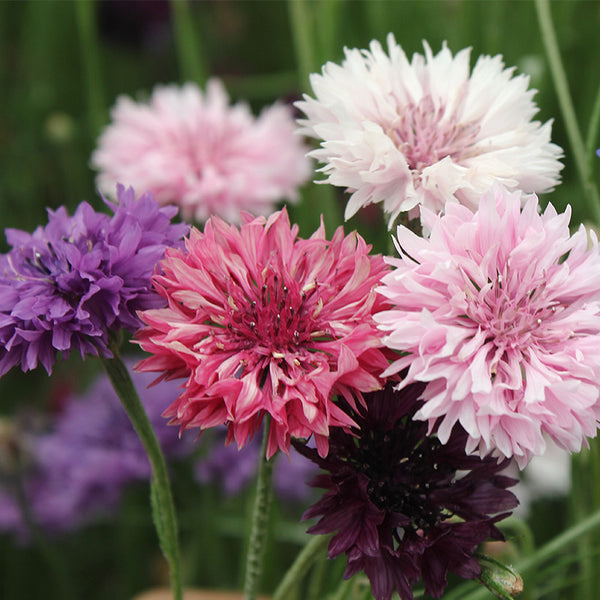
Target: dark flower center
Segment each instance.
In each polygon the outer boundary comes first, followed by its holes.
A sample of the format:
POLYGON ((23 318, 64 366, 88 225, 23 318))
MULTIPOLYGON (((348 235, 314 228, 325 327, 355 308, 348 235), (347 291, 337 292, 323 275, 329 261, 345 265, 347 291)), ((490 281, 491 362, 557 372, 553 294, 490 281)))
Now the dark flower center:
POLYGON ((426 427, 419 423, 412 427, 413 423, 403 423, 410 417, 405 417, 392 428, 384 430, 375 428, 365 431, 357 442, 356 451, 351 461, 357 469, 365 474, 369 480, 367 491, 371 500, 378 508, 403 515, 410 521, 403 529, 420 530, 426 532, 448 516, 443 508, 438 503, 431 501, 431 491, 440 485, 447 486, 454 474, 454 470, 437 462, 436 455, 441 444, 436 437, 426 437, 425 432, 426 427))

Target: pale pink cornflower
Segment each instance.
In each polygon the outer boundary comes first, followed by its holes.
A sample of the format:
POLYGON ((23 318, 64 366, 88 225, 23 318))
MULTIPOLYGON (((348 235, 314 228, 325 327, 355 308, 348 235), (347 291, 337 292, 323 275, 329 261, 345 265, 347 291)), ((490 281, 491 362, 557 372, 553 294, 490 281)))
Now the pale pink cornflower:
POLYGON ((559 181, 561 149, 550 142, 551 121, 544 124, 532 120, 538 109, 532 100, 535 90, 528 90, 529 78, 524 75, 513 76, 514 68, 505 68, 501 56, 480 56, 470 72, 470 49, 463 49, 454 56, 445 44, 436 56, 424 41, 425 56, 415 53, 410 62, 392 34, 388 34, 388 54, 377 41, 372 41, 369 50, 345 49, 345 59, 341 65, 330 62, 324 65, 321 74, 312 74, 310 80, 315 98, 305 95, 304 100, 295 104, 307 115, 300 122, 300 132, 321 140, 321 147, 308 154, 325 164, 320 170, 327 176, 325 181, 346 188, 351 194, 345 213, 346 220, 363 207, 373 203, 383 203, 383 210, 390 215, 390 228, 399 213, 408 211, 411 217, 418 217, 420 205, 439 213, 448 201, 459 202, 474 210, 482 193, 498 180, 508 188, 538 193, 551 190, 559 181))
POLYGON ((291 227, 286 210, 266 218, 246 215, 240 229, 215 216, 206 223, 203 234, 193 227, 184 251, 168 250, 161 264, 162 273, 153 277, 156 290, 168 300, 168 308, 144 311, 139 315, 147 326, 136 334, 140 346, 153 355, 139 363, 139 370, 163 372, 161 378, 187 378, 183 392, 164 414, 184 429, 197 427, 203 429, 227 423, 229 441, 235 440, 241 448, 260 427, 266 414, 271 415, 267 453, 269 457, 279 449, 288 452, 291 437, 307 438, 314 434, 319 454, 327 454, 329 426, 347 426, 354 422, 331 399, 340 393, 353 402, 351 395, 380 388, 379 375, 388 365, 381 340, 382 335, 371 316, 388 305, 375 289, 387 268, 381 255, 369 255, 370 248, 356 232, 345 237, 341 227, 328 242, 323 225, 308 239, 297 238, 298 226, 291 227))
POLYGON ((113 193, 117 182, 132 185, 139 191, 151 191, 159 203, 178 205, 184 218, 202 222, 215 213, 230 221, 240 221, 240 210, 261 214, 270 214, 279 200, 296 201, 298 187, 310 178, 311 167, 302 138, 295 133, 295 124, 291 107, 278 103, 266 108, 256 119, 246 104, 241 103, 231 106, 223 84, 215 78, 208 82, 205 94, 194 84, 157 86, 147 102, 136 102, 125 96, 119 97, 111 112, 112 121, 103 131, 91 159, 92 166, 99 171, 96 183, 105 194, 113 193))
POLYGON ((468 451, 497 449, 502 455, 515 457, 521 466, 545 450, 544 433, 565 449, 576 451, 595 435, 600 413, 599 387, 600 383, 600 253, 596 236, 590 231, 591 249, 584 226, 571 236, 569 230, 570 209, 559 215, 550 204, 540 216, 536 196, 529 197, 521 213, 521 196, 498 185, 482 197, 477 213, 457 203, 446 205, 446 214, 440 216, 423 207, 422 217, 431 234, 427 240, 399 226, 397 245, 401 258, 387 259, 396 268, 382 279, 380 291, 394 306, 374 316, 386 334, 383 343, 401 353, 385 374, 407 371, 402 387, 414 381, 429 382, 423 395, 425 403, 416 416, 432 426, 441 419, 437 435, 445 443, 455 422, 460 422, 470 436, 468 451))

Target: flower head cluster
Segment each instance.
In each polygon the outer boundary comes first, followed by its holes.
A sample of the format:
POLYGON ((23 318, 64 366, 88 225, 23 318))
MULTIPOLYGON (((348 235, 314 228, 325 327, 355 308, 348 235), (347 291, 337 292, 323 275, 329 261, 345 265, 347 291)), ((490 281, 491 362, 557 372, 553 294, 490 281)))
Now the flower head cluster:
MULTIPOLYGON (((76 529, 100 517, 112 513, 118 505, 126 486, 135 481, 147 480, 151 473, 151 468, 143 447, 107 377, 102 375, 82 396, 68 396, 64 407, 51 421, 49 429, 33 434, 29 431, 27 470, 23 475, 24 492, 35 522, 47 532, 55 534, 76 529)), ((191 438, 180 440, 173 428, 167 427, 161 415, 167 404, 179 393, 175 382, 164 386, 147 388, 153 378, 146 374, 134 374, 133 381, 141 393, 141 400, 166 457, 175 460, 189 454, 194 447, 191 438)), ((7 484, 0 495, 0 530, 10 531, 25 540, 30 536, 15 491, 7 484)))
POLYGON ((310 178, 310 165, 302 139, 294 133, 295 125, 290 108, 280 103, 267 108, 256 119, 245 104, 230 106, 226 91, 219 80, 213 79, 208 83, 205 95, 195 84, 189 83, 180 88, 176 86, 156 87, 147 103, 137 103, 125 96, 119 98, 112 112, 112 122, 99 138, 98 147, 90 160, 99 173, 97 182, 103 193, 111 193, 117 181, 152 192, 160 203, 179 205, 184 218, 203 221, 215 213, 230 221, 240 221, 240 210, 267 215, 281 199, 296 200, 298 187, 310 178))
POLYGON ((468 579, 480 576, 480 567, 474 555, 477 546, 487 539, 503 539, 495 524, 517 505, 516 497, 507 489, 517 481, 498 474, 508 463, 489 456, 483 458, 465 453, 466 432, 459 426, 455 427, 446 444, 442 445, 435 435, 427 436, 427 424, 412 419, 421 403, 416 400, 424 389, 424 384, 413 384, 397 393, 390 382, 384 390, 364 395, 365 405, 359 404, 357 410, 345 406, 359 427, 348 430, 337 428, 330 433, 330 452, 325 459, 295 440, 294 446, 328 472, 317 477, 312 484, 327 490, 322 498, 304 514, 304 518, 321 517, 308 533, 321 534, 335 533, 329 544, 329 557, 333 558, 343 553, 347 556, 346 579, 362 569, 368 577, 376 600, 389 600, 395 590, 404 600, 413 600, 412 587, 421 578, 427 592, 434 597, 440 597, 446 585, 448 571, 468 579))
POLYGON ((49 212, 49 223, 31 233, 12 229, 5 232, 12 249, 0 258, 0 376, 18 364, 25 371, 35 368, 40 363, 50 372, 59 352, 66 356, 74 349, 83 354, 110 356, 107 333, 123 328, 134 332, 141 324, 136 314, 138 310, 161 305, 163 300, 153 292, 150 279, 156 264, 163 256, 166 247, 179 243, 189 228, 182 224, 170 224, 176 208, 160 208, 149 193, 136 200, 133 189, 118 187, 118 204, 107 203, 113 211, 113 216, 96 212, 88 203, 81 203, 72 217, 64 207, 49 212))
POLYGON ((538 110, 532 100, 534 90, 527 90, 528 78, 523 75, 513 77, 514 68, 505 69, 501 57, 480 56, 471 73, 469 66, 470 49, 464 49, 453 57, 446 45, 436 56, 424 43, 425 55, 415 54, 410 62, 390 33, 387 55, 377 41, 371 42, 370 50, 347 49, 343 64, 326 63, 322 73, 310 76, 315 99, 308 96, 297 105, 308 117, 300 121, 302 133, 323 140, 322 147, 309 153, 325 165, 322 169, 330 184, 346 187, 352 194, 346 208, 346 218, 352 217, 361 207, 374 203, 383 203, 384 211, 391 216, 390 223, 402 212, 409 211, 416 216, 420 205, 440 212, 448 201, 458 202, 475 209, 481 194, 496 180, 511 188, 531 192, 548 191, 558 183, 560 148, 550 142, 551 123, 541 124, 531 119, 538 110))
POLYGON ((291 227, 286 210, 266 218, 246 216, 240 229, 216 217, 208 221, 203 233, 193 228, 184 251, 168 249, 162 265, 163 274, 154 277, 155 288, 168 300, 168 308, 145 311, 140 316, 148 326, 136 334, 142 348, 153 355, 140 363, 139 369, 162 372, 165 378, 187 377, 184 392, 165 414, 184 428, 229 425, 228 441, 235 440, 240 448, 259 428, 266 414, 271 415, 267 453, 270 457, 279 448, 287 452, 291 436, 305 438, 314 434, 319 453, 326 454, 330 426, 347 426, 353 421, 333 403, 331 395, 370 391, 380 387, 378 376, 388 364, 372 314, 385 308, 385 300, 373 290, 387 269, 381 256, 369 256, 370 248, 357 233, 345 236, 340 227, 330 241, 326 239, 323 225, 308 239, 297 238, 298 226, 291 227))
POLYGON ((396 268, 383 278, 380 292, 394 305, 375 317, 386 334, 384 343, 403 354, 387 371, 392 373, 409 368, 403 386, 415 381, 430 382, 422 396, 425 402, 415 417, 434 423, 443 419, 437 435, 445 443, 455 422, 460 422, 469 435, 469 452, 479 446, 484 453, 494 448, 524 465, 531 456, 544 453, 544 433, 566 449, 579 450, 586 436, 595 436, 600 410, 600 252, 595 235, 590 231, 592 248, 588 249, 588 234, 583 226, 571 237, 569 229, 569 211, 559 215, 551 205, 540 215, 536 196, 529 199, 521 212, 521 195, 497 186, 483 196, 477 212, 460 205, 448 205, 443 217, 423 209, 423 220, 432 233, 428 239, 420 238, 403 227, 398 227, 398 249, 402 257, 388 260, 396 268))

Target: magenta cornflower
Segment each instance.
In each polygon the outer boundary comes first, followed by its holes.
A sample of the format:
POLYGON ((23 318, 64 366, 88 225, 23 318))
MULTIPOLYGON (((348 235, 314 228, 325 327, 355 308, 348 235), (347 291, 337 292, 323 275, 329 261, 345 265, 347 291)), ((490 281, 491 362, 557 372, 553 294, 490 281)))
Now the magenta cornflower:
POLYGON ((311 164, 305 155, 308 149, 297 133, 291 107, 278 103, 266 108, 255 119, 247 105, 240 103, 230 107, 226 90, 218 79, 209 80, 205 94, 192 82, 180 87, 173 85, 156 87, 147 102, 136 102, 122 95, 112 110, 112 120, 98 140, 98 146, 91 158, 92 165, 99 171, 97 184, 104 193, 111 194, 117 181, 153 193, 159 203, 178 205, 184 218, 202 222, 216 213, 226 220, 239 222, 241 210, 266 215, 273 211, 276 203, 282 200, 295 201, 298 196, 297 189, 311 177, 311 164))
POLYGON ((113 356, 108 347, 109 333, 123 329, 132 332, 142 326, 136 311, 161 305, 162 299, 152 291, 150 277, 167 246, 179 244, 188 230, 188 225, 170 223, 177 210, 173 207, 160 208, 149 193, 136 200, 133 189, 117 188, 118 203, 106 202, 114 215, 96 212, 87 202, 81 203, 72 217, 64 207, 48 212, 48 225, 38 228, 32 233, 11 229, 6 230, 7 241, 13 247, 8 253, 0 256, 0 376, 18 364, 25 371, 35 368, 40 362, 50 374, 59 352, 67 357, 73 349, 84 355, 113 356))
POLYGON ((377 40, 371 42, 369 50, 346 49, 343 64, 326 63, 321 74, 313 74, 310 79, 315 98, 307 96, 296 105, 306 114, 306 119, 299 121, 302 133, 322 140, 321 147, 309 154, 325 165, 321 169, 329 183, 346 188, 351 194, 345 214, 348 219, 362 207, 381 202, 392 223, 402 211, 418 217, 420 205, 440 212, 449 200, 475 209, 482 193, 497 181, 512 189, 538 193, 551 190, 559 181, 561 149, 550 142, 551 122, 543 123, 531 120, 538 110, 532 99, 535 91, 528 89, 529 79, 524 75, 513 76, 514 68, 505 68, 501 56, 480 56, 471 72, 469 48, 452 55, 446 44, 436 55, 425 42, 423 55, 415 53, 410 61, 391 33, 387 39, 388 53, 377 40))
POLYGON ((168 250, 161 264, 164 273, 154 278, 155 287, 168 301, 168 308, 146 311, 140 314, 147 327, 136 334, 142 348, 154 355, 140 362, 139 369, 162 372, 162 378, 187 378, 184 391, 165 413, 173 424, 204 429, 222 424, 228 424, 228 442, 235 440, 241 448, 260 427, 265 415, 271 415, 267 453, 269 457, 279 449, 288 452, 291 437, 309 438, 313 433, 320 454, 327 453, 330 426, 349 426, 353 421, 331 401, 334 394, 350 395, 350 389, 365 392, 380 388, 378 376, 388 365, 372 314, 385 308, 385 300, 373 290, 387 269, 381 255, 369 255, 370 248, 356 232, 345 237, 342 227, 327 241, 323 225, 308 239, 297 238, 298 226, 291 227, 286 210, 266 218, 246 215, 240 229, 215 217, 207 222, 203 233, 193 228, 184 251, 168 250))
POLYGON ((311 485, 327 489, 322 498, 304 513, 303 519, 319 517, 319 521, 307 531, 314 534, 335 534, 329 544, 329 557, 334 558, 345 552, 347 558, 346 579, 363 570, 369 579, 375 600, 390 600, 395 590, 405 600, 413 600, 412 587, 422 578, 427 593, 437 598, 444 592, 448 571, 467 579, 479 577, 481 570, 474 553, 480 543, 488 539, 504 539, 494 523, 505 517, 519 502, 508 488, 517 482, 500 474, 509 461, 487 456, 482 458, 464 453, 467 434, 457 425, 444 446, 435 435, 427 436, 427 424, 413 419, 415 413, 422 403, 417 400, 425 385, 417 383, 395 392, 391 383, 384 389, 364 396, 365 405, 357 403, 357 411, 345 404, 345 409, 354 419, 358 427, 350 430, 337 428, 330 433, 330 452, 326 458, 319 457, 316 451, 294 440, 294 447, 326 471, 315 479, 311 485))
POLYGON ((422 397, 426 401, 415 417, 429 421, 431 427, 441 418, 438 436, 445 443, 455 423, 460 422, 470 436, 469 451, 478 447, 484 453, 496 448, 507 457, 515 456, 521 466, 545 449, 544 433, 565 449, 578 452, 587 437, 595 436, 600 412, 600 255, 596 235, 590 231, 591 246, 588 250, 588 235, 583 225, 571 237, 569 229, 570 209, 559 215, 551 205, 540 215, 536 196, 529 198, 521 212, 521 195, 497 186, 482 197, 479 210, 475 213, 461 205, 447 205, 445 217, 423 209, 424 224, 432 231, 429 239, 423 239, 402 226, 398 228, 398 249, 402 257, 388 260, 396 268, 384 278, 380 291, 394 307, 375 316, 386 336, 383 341, 402 355, 388 369, 387 374, 409 368, 402 387, 415 381, 430 382, 422 397))

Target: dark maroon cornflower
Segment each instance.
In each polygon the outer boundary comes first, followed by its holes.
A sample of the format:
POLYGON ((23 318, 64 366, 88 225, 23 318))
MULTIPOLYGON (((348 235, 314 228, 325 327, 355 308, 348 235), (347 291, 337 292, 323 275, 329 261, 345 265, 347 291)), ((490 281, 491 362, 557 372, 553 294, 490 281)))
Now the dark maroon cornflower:
POLYGON ((427 593, 436 598, 442 596, 448 571, 467 579, 479 577, 481 570, 474 553, 478 545, 488 539, 500 540, 504 537, 495 525, 519 503, 513 493, 506 489, 517 481, 500 474, 509 461, 489 456, 483 457, 465 454, 466 432, 457 424, 447 443, 442 445, 434 434, 427 436, 428 424, 411 419, 422 403, 417 401, 425 384, 415 383, 398 392, 389 383, 384 390, 364 395, 366 405, 355 411, 341 398, 340 403, 360 427, 350 430, 331 428, 328 457, 321 458, 315 450, 295 441, 293 446, 329 473, 318 475, 311 485, 327 489, 321 500, 306 511, 303 518, 321 517, 308 533, 319 534, 335 533, 329 545, 329 558, 347 553, 346 579, 362 569, 368 577, 376 600, 390 600, 395 589, 403 600, 413 600, 412 587, 421 577, 427 593))
POLYGON ((149 193, 136 200, 133 189, 118 186, 118 204, 107 203, 114 215, 96 212, 86 201, 81 203, 72 217, 64 207, 48 212, 49 218, 46 227, 39 227, 32 233, 11 229, 6 230, 7 241, 13 247, 8 253, 0 256, 0 376, 18 364, 25 371, 35 368, 40 362, 50 374, 58 352, 66 356, 75 348, 83 356, 87 354, 111 356, 108 346, 108 332, 123 329, 134 331, 141 325, 136 311, 159 307, 165 302, 152 289, 150 279, 167 246, 178 244, 187 232, 187 225, 170 223, 178 209, 171 207, 160 208, 149 193))

